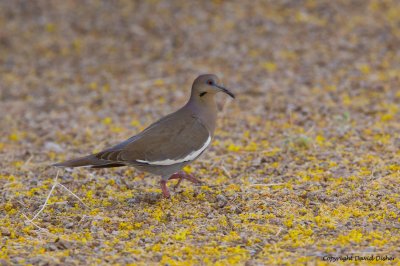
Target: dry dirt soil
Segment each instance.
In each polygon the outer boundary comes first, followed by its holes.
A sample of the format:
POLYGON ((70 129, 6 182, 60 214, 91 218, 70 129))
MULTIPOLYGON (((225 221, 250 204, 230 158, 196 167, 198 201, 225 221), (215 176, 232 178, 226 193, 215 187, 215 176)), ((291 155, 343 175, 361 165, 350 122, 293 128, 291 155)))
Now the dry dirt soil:
POLYGON ((2 0, 0 7, 0 264, 69 265, 110 265, 241 265, 300 264, 325 265, 324 256, 354 256, 348 264, 367 263, 354 260, 356 256, 375 256, 369 263, 396 264, 400 259, 400 188, 400 2, 387 0, 286 1, 127 1, 42 1, 2 0), (60 171, 56 181, 57 169, 50 167, 52 163, 97 151, 136 134, 160 117, 177 109, 187 101, 193 79, 200 73, 214 73, 238 95, 234 102, 223 95, 218 98, 221 108, 217 132, 211 147, 205 155, 185 169, 203 180, 199 187, 185 181, 168 200, 162 199, 158 178, 129 168, 99 170, 79 169, 60 171), (43 211, 39 212, 54 184, 54 189, 43 211))

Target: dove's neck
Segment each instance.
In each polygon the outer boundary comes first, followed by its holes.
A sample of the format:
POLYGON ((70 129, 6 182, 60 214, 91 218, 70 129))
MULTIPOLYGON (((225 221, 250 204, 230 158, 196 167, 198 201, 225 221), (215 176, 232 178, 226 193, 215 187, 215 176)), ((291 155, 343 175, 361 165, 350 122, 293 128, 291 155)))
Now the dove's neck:
POLYGON ((205 95, 202 97, 197 96, 199 95, 192 96, 189 101, 185 107, 189 109, 195 117, 201 120, 202 123, 206 126, 212 136, 216 126, 217 114, 218 110, 215 95, 210 93, 209 95, 205 95))

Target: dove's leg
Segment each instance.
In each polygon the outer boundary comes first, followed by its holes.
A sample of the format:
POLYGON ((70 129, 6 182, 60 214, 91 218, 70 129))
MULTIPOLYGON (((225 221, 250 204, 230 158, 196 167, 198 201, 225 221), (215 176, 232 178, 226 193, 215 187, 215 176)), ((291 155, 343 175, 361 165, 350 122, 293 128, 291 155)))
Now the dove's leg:
POLYGON ((182 180, 185 179, 192 182, 197 184, 201 183, 201 181, 193 176, 193 175, 187 173, 183 171, 180 171, 170 176, 169 179, 178 179, 178 181, 174 188, 175 189, 179 186, 182 180))
POLYGON ((161 187, 164 198, 169 198, 170 196, 170 194, 168 188, 166 184, 167 181, 163 179, 160 182, 161 187))

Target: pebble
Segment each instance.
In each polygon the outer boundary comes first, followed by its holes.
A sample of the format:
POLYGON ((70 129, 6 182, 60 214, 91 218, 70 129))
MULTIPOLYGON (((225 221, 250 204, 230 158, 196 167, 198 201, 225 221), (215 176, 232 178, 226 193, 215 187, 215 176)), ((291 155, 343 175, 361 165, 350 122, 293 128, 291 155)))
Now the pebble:
POLYGON ((54 151, 52 152, 60 153, 64 151, 64 150, 59 144, 52 142, 46 142, 44 145, 44 149, 48 151, 54 151))
POLYGON ((7 229, 5 228, 1 230, 3 236, 11 236, 11 232, 7 229))
POLYGON ((73 228, 74 224, 73 222, 69 222, 71 223, 67 223, 65 226, 66 229, 70 229, 73 228))
POLYGON ((227 203, 227 198, 223 195, 221 194, 216 197, 217 201, 217 205, 219 208, 223 208, 227 203))

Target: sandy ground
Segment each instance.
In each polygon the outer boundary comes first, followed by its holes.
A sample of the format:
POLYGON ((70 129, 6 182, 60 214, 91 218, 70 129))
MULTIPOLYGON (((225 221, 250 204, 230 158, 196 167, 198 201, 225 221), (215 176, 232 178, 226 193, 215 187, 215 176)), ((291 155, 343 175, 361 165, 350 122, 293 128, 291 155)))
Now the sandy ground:
POLYGON ((354 256, 348 264, 367 263, 355 260, 357 256, 375 256, 368 263, 387 264, 400 263, 400 221, 400 113, 400 1, 394 1, 178 1, 16 1, 0 1, 0 247, 0 264, 69 265, 87 264, 178 265, 236 265, 297 264, 325 265, 324 257, 354 256), (205 155, 186 169, 204 181, 201 187, 184 181, 170 200, 162 199, 157 177, 141 173, 131 168, 100 170, 78 169, 60 172, 57 181, 81 198, 85 205, 60 185, 56 186, 46 208, 36 216, 54 183, 57 170, 48 165, 59 161, 94 152, 132 136, 160 117, 177 109, 187 101, 192 80, 200 73, 214 73, 238 95, 235 102, 222 95, 218 100, 223 107, 212 146, 205 155))

